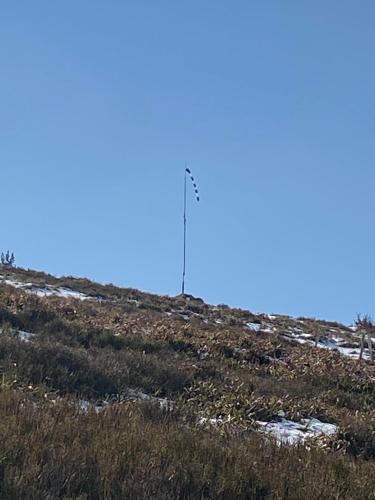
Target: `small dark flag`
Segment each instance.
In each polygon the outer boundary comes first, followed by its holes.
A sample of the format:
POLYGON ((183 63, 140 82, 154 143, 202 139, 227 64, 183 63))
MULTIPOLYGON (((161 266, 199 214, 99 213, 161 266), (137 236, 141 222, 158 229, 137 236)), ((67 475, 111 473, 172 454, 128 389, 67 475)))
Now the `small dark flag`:
POLYGON ((194 178, 189 168, 186 168, 186 173, 188 173, 190 177, 194 188, 194 193, 195 191, 196 198, 199 203, 200 199, 198 188, 194 178))

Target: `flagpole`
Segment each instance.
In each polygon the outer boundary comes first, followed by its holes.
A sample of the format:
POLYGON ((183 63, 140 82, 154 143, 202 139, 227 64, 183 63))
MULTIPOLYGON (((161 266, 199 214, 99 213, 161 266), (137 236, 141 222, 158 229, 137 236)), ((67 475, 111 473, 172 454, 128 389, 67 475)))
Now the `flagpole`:
POLYGON ((186 216, 187 206, 187 173, 185 168, 184 177, 184 242, 183 263, 183 269, 182 290, 182 295, 186 294, 185 293, 185 285, 186 263, 186 236, 187 220, 186 216))
POLYGON ((185 288, 186 266, 187 242, 186 234, 187 232, 187 179, 188 174, 192 182, 193 187, 197 202, 199 202, 200 198, 198 188, 195 180, 190 169, 186 165, 184 176, 184 241, 183 264, 182 288, 182 295, 185 295, 185 288))

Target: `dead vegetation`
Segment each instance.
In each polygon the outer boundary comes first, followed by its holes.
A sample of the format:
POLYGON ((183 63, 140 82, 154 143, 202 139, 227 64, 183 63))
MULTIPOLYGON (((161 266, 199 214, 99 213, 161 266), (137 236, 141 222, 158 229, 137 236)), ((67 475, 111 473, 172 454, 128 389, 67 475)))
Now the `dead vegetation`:
POLYGON ((349 342, 359 342, 351 330, 339 324, 280 316, 255 315, 248 311, 232 310, 225 306, 211 307, 192 297, 167 298, 69 278, 58 279, 31 271, 11 270, 6 277, 42 287, 47 283, 85 293, 91 300, 65 299, 58 297, 41 298, 8 285, 0 285, 0 430, 2 442, 0 473, 2 480, 1 498, 356 498, 373 498, 375 463, 375 365, 368 361, 344 357, 338 351, 318 348, 320 340, 339 333, 349 342), (339 431, 333 436, 321 438, 307 447, 280 446, 258 433, 258 421, 277 421, 284 418, 297 422, 302 419, 313 418, 337 424, 339 431), (309 345, 289 341, 294 331, 312 339, 309 345), (168 402, 163 411, 158 407, 162 397, 168 402), (137 393, 150 402, 137 403, 137 393), (208 425, 210 418, 219 425, 208 425), (21 337, 19 331, 33 335, 21 337), (88 401, 81 410, 81 400, 88 401))

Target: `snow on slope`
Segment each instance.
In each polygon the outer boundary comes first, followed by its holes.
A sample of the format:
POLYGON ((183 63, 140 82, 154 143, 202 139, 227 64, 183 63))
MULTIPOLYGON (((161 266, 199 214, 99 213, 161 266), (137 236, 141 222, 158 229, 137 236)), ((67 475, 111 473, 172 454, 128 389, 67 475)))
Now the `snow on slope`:
POLYGON ((35 335, 29 332, 27 332, 19 330, 18 333, 19 340, 22 342, 30 342, 30 339, 35 336, 35 335))
MULTIPOLYGON (((245 329, 257 335, 264 333, 272 333, 280 335, 284 340, 293 341, 313 347, 315 344, 315 338, 309 333, 308 325, 305 320, 295 320, 287 316, 264 314, 259 313, 254 315, 252 320, 243 320, 243 325, 245 329), (286 327, 282 326, 283 321, 290 324, 286 327)), ((324 349, 333 350, 346 357, 358 359, 360 354, 360 341, 358 335, 353 328, 351 335, 349 330, 344 327, 341 328, 329 329, 320 337, 317 347, 324 349)), ((81 300, 100 300, 80 292, 67 288, 46 284, 43 286, 38 286, 30 282, 22 282, 15 279, 6 279, 0 275, 0 282, 23 290, 27 293, 34 294, 40 297, 52 297, 71 298, 81 300)), ((223 315, 218 307, 212 307, 208 315, 196 313, 189 310, 172 310, 165 314, 178 316, 186 321, 190 321, 191 317, 199 318, 207 324, 212 323, 221 326, 228 324, 228 319, 223 315)), ((364 349, 363 358, 369 360, 370 356, 368 349, 364 349)), ((129 299, 128 302, 134 302, 138 307, 139 301, 129 299)))
POLYGON ((88 300, 92 298, 80 292, 75 291, 67 288, 61 287, 55 287, 52 285, 47 284, 43 287, 38 287, 29 282, 30 283, 21 282, 14 280, 5 279, 0 275, 0 282, 16 288, 21 289, 27 293, 36 295, 40 297, 45 297, 54 296, 64 298, 73 298, 81 300, 88 300))
MULTIPOLYGON (((360 341, 358 336, 354 332, 350 340, 353 346, 348 346, 348 340, 342 336, 335 334, 328 337, 320 337, 316 346, 322 349, 333 350, 348 358, 358 359, 360 355, 360 341)), ((315 339, 309 334, 304 333, 301 329, 297 328, 288 330, 282 337, 286 340, 308 345, 315 346, 315 339)), ((370 360, 370 354, 368 348, 365 348, 363 352, 363 359, 370 360)))
MULTIPOLYGON (((283 418, 279 421, 269 422, 261 421, 257 421, 258 426, 258 431, 264 434, 276 439, 277 444, 282 444, 293 445, 304 444, 308 440, 335 435, 338 431, 337 425, 322 422, 315 418, 310 418, 302 419, 299 423, 283 418)), ((202 417, 198 419, 198 425, 206 425, 216 427, 231 422, 230 417, 224 420, 221 418, 210 418, 202 417)))
POLYGON ((306 440, 325 436, 330 436, 336 434, 338 430, 337 426, 333 424, 324 423, 317 419, 304 419, 299 423, 284 419, 278 422, 257 422, 260 427, 260 431, 273 437, 275 437, 278 444, 288 444, 293 445, 305 443, 306 440))

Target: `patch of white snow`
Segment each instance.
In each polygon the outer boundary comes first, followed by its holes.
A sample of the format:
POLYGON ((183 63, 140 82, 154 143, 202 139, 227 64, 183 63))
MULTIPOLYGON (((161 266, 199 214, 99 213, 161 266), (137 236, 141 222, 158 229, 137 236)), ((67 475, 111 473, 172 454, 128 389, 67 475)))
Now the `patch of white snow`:
POLYGON ((245 325, 251 330, 255 332, 259 332, 261 330, 262 326, 261 324, 257 323, 250 322, 245 325))
POLYGON ((330 436, 335 434, 339 428, 334 424, 324 423, 317 419, 304 419, 299 423, 294 422, 283 418, 280 422, 257 422, 260 427, 261 432, 275 437, 278 444, 288 444, 290 445, 303 444, 306 440, 323 436, 330 436))
POLYGON ((18 331, 18 336, 20 340, 20 341, 25 342, 30 342, 31 337, 32 337, 35 335, 29 332, 22 331, 18 331))
POLYGON ((81 300, 86 300, 93 299, 93 297, 90 297, 80 292, 75 291, 68 288, 62 287, 56 287, 47 284, 43 287, 36 286, 32 283, 26 282, 21 282, 14 280, 4 279, 0 275, 0 281, 5 284, 11 286, 15 288, 21 289, 30 294, 34 294, 40 297, 45 297, 54 296, 64 298, 73 298, 81 300))

